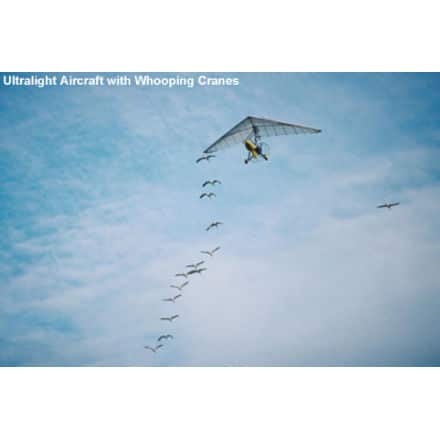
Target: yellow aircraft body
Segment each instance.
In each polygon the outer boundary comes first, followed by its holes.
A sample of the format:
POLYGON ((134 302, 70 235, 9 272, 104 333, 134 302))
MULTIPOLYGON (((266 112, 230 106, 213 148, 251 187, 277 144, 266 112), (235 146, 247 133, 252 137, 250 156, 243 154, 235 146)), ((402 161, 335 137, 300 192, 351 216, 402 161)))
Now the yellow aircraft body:
POLYGON ((257 159, 258 158, 257 147, 251 140, 246 140, 245 142, 245 146, 248 151, 252 154, 253 158, 257 159))
POLYGON ((246 139, 244 143, 246 148, 249 152, 251 156, 245 161, 247 163, 251 158, 256 159, 260 156, 262 156, 265 160, 269 160, 268 159, 267 155, 263 153, 261 147, 257 146, 255 143, 248 139, 246 139))

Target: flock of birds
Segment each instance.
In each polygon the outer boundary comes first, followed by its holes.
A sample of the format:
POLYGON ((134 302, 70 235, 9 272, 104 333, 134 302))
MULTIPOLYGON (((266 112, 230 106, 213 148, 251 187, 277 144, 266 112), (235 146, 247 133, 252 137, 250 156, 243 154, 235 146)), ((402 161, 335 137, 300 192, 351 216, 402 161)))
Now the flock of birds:
MULTIPOLYGON (((199 262, 189 264, 185 266, 186 270, 175 274, 175 277, 180 277, 186 280, 180 284, 171 284, 169 288, 176 289, 179 293, 162 299, 163 302, 175 304, 178 299, 183 297, 182 291, 190 282, 190 277, 195 274, 201 274, 208 269, 202 266, 206 265, 204 260, 197 261, 199 262)), ((145 345, 144 348, 156 354, 164 345, 163 341, 168 341, 175 337, 169 333, 164 333, 159 335, 154 345, 145 345)), ((205 188, 209 185, 213 187, 222 183, 219 179, 214 179, 212 180, 207 180, 202 184, 202 188, 205 188)), ((206 255, 212 258, 221 248, 218 246, 210 250, 202 250, 201 253, 206 255)), ((160 317, 161 322, 162 321, 171 323, 179 317, 179 314, 173 314, 169 316, 160 317)), ((211 222, 205 230, 208 231, 213 228, 217 228, 224 223, 219 221, 211 222)), ((216 194, 212 192, 204 192, 200 195, 200 199, 216 197, 216 194)), ((209 154, 201 157, 196 160, 197 164, 204 160, 208 161, 216 155, 209 154)))
MULTIPOLYGON (((181 285, 173 284, 169 287, 179 291, 178 294, 162 299, 162 301, 175 304, 177 300, 183 296, 182 290, 190 283, 189 278, 196 273, 200 275, 208 269, 202 265, 206 262, 203 260, 194 263, 186 265, 186 271, 175 274, 175 277, 182 277, 186 279, 181 285)), ((157 344, 152 346, 147 344, 144 348, 154 353, 155 353, 165 345, 161 342, 175 338, 172 334, 166 333, 160 335, 157 339, 157 344)), ((216 185, 221 184, 221 180, 216 179, 212 180, 206 180, 202 185, 202 189, 209 185, 213 187, 216 185)), ((173 314, 169 316, 161 317, 160 320, 172 323, 175 319, 179 318, 179 314, 173 314)), ((393 202, 391 203, 384 203, 376 207, 379 208, 385 208, 390 209, 401 204, 398 202, 393 202)), ((212 154, 208 154, 198 158, 196 161, 197 164, 205 160, 208 162, 216 156, 212 154)), ((211 250, 202 250, 201 253, 213 257, 215 253, 220 250, 220 245, 211 250)), ((207 226, 206 231, 216 228, 223 224, 221 221, 214 221, 207 226)), ((215 192, 203 192, 199 197, 200 199, 216 197, 215 192)))

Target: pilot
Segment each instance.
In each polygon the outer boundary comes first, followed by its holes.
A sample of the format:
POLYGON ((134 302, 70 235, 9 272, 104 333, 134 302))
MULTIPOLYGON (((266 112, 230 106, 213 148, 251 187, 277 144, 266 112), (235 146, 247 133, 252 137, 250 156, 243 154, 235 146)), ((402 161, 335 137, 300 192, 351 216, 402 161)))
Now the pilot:
POLYGON ((268 160, 268 159, 267 155, 263 153, 262 148, 260 145, 257 145, 256 150, 257 154, 261 156, 266 160, 268 160))

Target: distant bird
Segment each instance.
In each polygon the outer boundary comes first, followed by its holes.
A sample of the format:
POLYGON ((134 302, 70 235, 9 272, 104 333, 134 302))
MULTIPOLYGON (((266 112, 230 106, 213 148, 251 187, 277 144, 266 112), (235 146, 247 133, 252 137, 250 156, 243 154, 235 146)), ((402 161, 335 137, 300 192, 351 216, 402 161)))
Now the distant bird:
POLYGON ((199 266, 205 263, 205 261, 203 260, 201 261, 200 261, 194 264, 187 265, 186 267, 191 268, 198 269, 199 266))
POLYGON ((386 208, 391 209, 392 207, 400 205, 400 202, 395 202, 393 203, 387 203, 377 206, 377 208, 386 208))
POLYGON ((212 192, 206 193, 207 192, 200 194, 200 199, 203 199, 204 197, 208 197, 209 199, 213 197, 216 197, 216 194, 212 192))
POLYGON ((212 185, 214 186, 216 184, 221 184, 221 181, 220 181, 216 179, 212 180, 209 180, 205 181, 202 185, 202 187, 205 187, 207 185, 212 185))
POLYGON ((156 353, 159 348, 163 347, 163 344, 159 344, 154 347, 146 346, 144 346, 145 349, 150 350, 155 353, 156 353))
POLYGON ((214 249, 210 251, 200 251, 201 253, 206 254, 207 254, 212 257, 214 253, 218 251, 220 248, 220 246, 219 246, 214 249))
POLYGON ((220 222, 217 221, 212 223, 206 228, 206 231, 208 231, 212 228, 214 227, 218 227, 220 225, 224 223, 220 222))
POLYGON ((171 322, 175 319, 179 317, 179 315, 177 314, 175 315, 174 315, 170 317, 161 317, 160 320, 168 321, 171 322))
POLYGON ((165 335, 161 335, 157 340, 159 343, 162 339, 163 340, 173 339, 173 336, 170 334, 163 334, 165 335))
POLYGON ((180 291, 187 285, 189 284, 189 281, 187 281, 185 282, 179 286, 174 285, 170 285, 171 288, 175 288, 179 290, 180 291))
POLYGON ((180 297, 182 297, 182 294, 178 294, 174 296, 173 297, 165 298, 162 300, 168 302, 173 302, 173 303, 180 297))
POLYGON ((215 158, 216 156, 212 154, 207 154, 209 155, 203 156, 201 157, 196 160, 196 163, 198 163, 204 160, 208 161, 212 158, 215 158))
POLYGON ((194 272, 200 274, 204 271, 208 270, 206 269, 208 268, 202 268, 198 269, 195 269, 194 272))
POLYGON ((197 273, 198 273, 198 270, 196 269, 195 269, 188 271, 187 274, 190 275, 197 273))
POLYGON ((188 278, 188 275, 185 273, 178 273, 174 275, 177 277, 183 277, 188 278))

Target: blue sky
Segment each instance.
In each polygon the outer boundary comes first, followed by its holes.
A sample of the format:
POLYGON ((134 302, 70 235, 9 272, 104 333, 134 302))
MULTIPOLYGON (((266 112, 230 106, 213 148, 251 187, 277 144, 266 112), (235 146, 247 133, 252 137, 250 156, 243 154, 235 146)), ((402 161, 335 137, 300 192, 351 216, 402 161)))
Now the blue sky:
POLYGON ((440 76, 435 74, 233 74, 241 79, 239 87, 151 88, 0 88, 0 286, 0 365, 115 365, 210 366, 236 365, 261 366, 332 365, 439 365, 440 259, 440 76), (270 162, 243 166, 244 151, 241 146, 221 152, 213 162, 195 165, 199 153, 246 115, 263 116, 323 129, 319 135, 270 138, 270 162), (208 272, 190 281, 180 302, 169 305, 160 300, 170 294, 175 273, 202 256, 198 251, 220 245, 223 249, 207 262, 208 272), (208 177, 222 180, 215 200, 199 200, 201 184, 208 177), (156 356, 142 349, 164 331, 176 335, 156 356), (390 212, 376 209, 376 204, 397 199, 402 205, 390 212), (215 218, 224 222, 224 228, 206 233, 203 229, 215 218), (172 324, 162 323, 158 318, 176 312, 182 316, 172 324))

